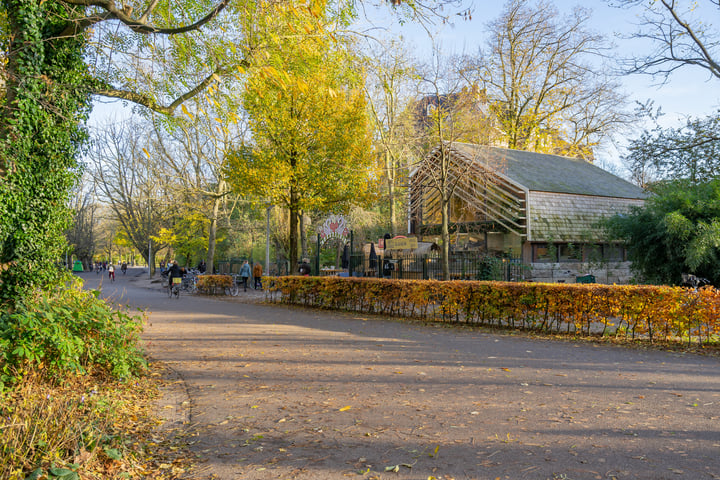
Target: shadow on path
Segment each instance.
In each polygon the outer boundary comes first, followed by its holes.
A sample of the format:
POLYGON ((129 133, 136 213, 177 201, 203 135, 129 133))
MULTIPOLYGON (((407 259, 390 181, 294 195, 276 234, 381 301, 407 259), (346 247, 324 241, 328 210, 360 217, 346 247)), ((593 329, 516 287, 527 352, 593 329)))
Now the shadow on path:
POLYGON ((150 321, 144 336, 150 356, 169 365, 184 379, 191 402, 189 431, 191 447, 204 461, 193 473, 193 478, 250 479, 292 478, 305 479, 377 478, 382 479, 608 479, 720 479, 720 370, 717 359, 692 355, 514 337, 336 313, 190 297, 174 300, 136 284, 116 282, 111 289, 104 285, 104 293, 150 310, 150 321))

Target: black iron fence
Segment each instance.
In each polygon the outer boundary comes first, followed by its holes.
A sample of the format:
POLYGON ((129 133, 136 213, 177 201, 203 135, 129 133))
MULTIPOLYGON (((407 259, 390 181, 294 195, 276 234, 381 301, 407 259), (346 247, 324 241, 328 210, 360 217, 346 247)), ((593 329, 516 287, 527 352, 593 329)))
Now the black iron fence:
MULTIPOLYGON (((321 268, 317 270, 317 263, 312 258, 309 263, 311 275, 329 275, 401 279, 436 280, 443 280, 441 255, 438 251, 426 254, 390 254, 371 258, 367 254, 357 253, 351 255, 345 267, 321 268)), ((522 281, 528 276, 529 266, 523 263, 519 257, 507 255, 493 255, 476 252, 456 252, 450 254, 449 267, 451 280, 475 280, 522 281)), ((270 276, 296 274, 299 268, 290 271, 287 261, 277 261, 270 264, 270 271, 263 274, 270 276)), ((242 260, 234 260, 219 262, 217 272, 223 274, 238 273, 242 260)))
MULTIPOLYGON (((258 262, 263 266, 263 275, 280 276, 292 274, 289 270, 287 261, 274 261, 269 264, 269 271, 266 270, 266 266, 264 261, 248 259, 251 267, 258 262)), ((229 260, 225 260, 217 262, 216 274, 238 274, 245 259, 240 259, 236 258, 229 260)))
MULTIPOLYGON (((379 256, 375 259, 362 254, 355 254, 351 256, 348 268, 339 274, 358 276, 400 279, 430 279, 443 280, 441 255, 437 252, 427 254, 417 255, 416 254, 379 256)), ((529 269, 527 265, 522 264, 521 258, 507 255, 496 256, 475 252, 459 252, 450 254, 449 264, 450 280, 485 280, 508 281, 523 281, 529 269)), ((321 268, 320 275, 324 274, 321 268)), ((337 274, 336 271, 329 274, 337 274)))

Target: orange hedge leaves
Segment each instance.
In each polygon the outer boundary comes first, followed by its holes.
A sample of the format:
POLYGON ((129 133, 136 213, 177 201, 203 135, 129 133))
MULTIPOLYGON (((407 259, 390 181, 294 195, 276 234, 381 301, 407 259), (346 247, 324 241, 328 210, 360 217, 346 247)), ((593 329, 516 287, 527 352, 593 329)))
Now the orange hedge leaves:
POLYGON ((709 286, 696 291, 678 287, 656 286, 630 286, 587 284, 557 284, 457 281, 451 282, 358 278, 289 276, 274 278, 269 286, 270 301, 297 304, 314 307, 374 313, 439 321, 501 326, 588 335, 611 334, 652 340, 688 340, 709 341, 720 334, 720 291, 709 286))
POLYGON ((212 294, 224 293, 225 288, 233 287, 233 277, 229 275, 199 275, 197 286, 199 290, 205 293, 212 294))

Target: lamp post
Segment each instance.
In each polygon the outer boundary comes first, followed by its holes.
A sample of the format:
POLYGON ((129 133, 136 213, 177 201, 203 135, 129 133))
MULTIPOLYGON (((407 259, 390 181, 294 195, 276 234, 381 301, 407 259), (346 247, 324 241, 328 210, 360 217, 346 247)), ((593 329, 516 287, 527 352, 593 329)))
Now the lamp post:
POLYGON ((320 277, 320 256, 321 242, 322 238, 320 233, 318 232, 316 236, 317 244, 315 259, 315 267, 316 275, 320 277))

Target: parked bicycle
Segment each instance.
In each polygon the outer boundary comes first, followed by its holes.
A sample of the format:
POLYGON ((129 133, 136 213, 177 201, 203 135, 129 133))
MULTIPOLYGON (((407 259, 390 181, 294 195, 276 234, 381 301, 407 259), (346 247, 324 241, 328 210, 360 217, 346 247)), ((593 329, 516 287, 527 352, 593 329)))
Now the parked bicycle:
POLYGON ((225 288, 225 295, 232 296, 237 296, 239 293, 239 287, 242 282, 242 280, 239 274, 231 274, 233 279, 232 286, 225 288))
POLYGON ((182 278, 181 288, 182 290, 192 294, 197 293, 197 275, 193 273, 186 273, 182 278))

